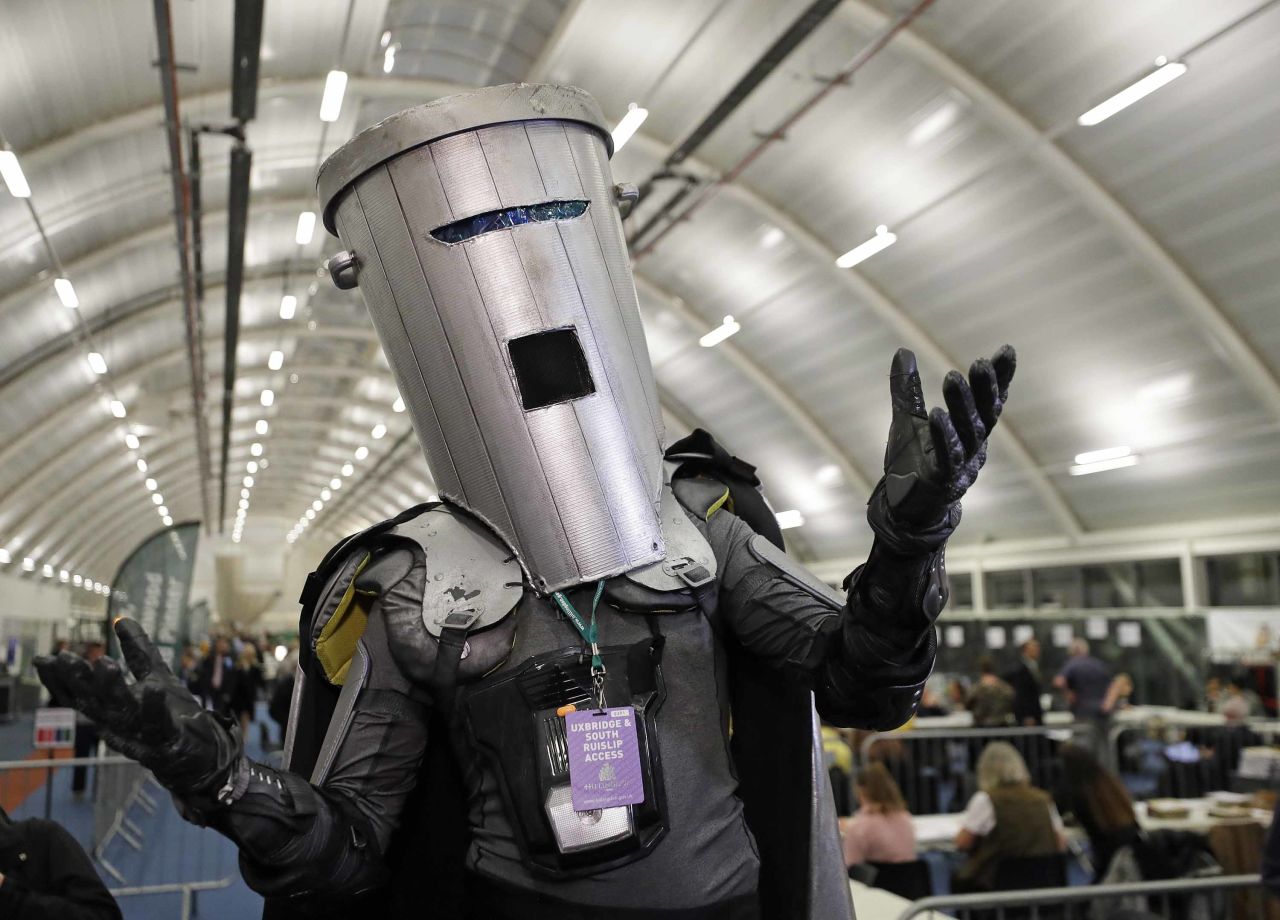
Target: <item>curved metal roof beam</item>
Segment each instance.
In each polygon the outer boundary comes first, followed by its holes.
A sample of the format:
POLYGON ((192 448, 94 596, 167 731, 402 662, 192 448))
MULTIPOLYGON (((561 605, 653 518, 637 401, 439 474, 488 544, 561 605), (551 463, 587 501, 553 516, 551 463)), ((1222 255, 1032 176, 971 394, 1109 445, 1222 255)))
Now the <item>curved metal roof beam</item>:
MULTIPOLYGON (((1111 231, 1167 290, 1212 343, 1220 347, 1230 359, 1226 362, 1274 417, 1280 418, 1280 379, 1230 318, 1132 212, 1060 146, 1043 132, 1025 115, 974 74, 916 32, 908 28, 899 33, 892 47, 899 50, 972 99, 994 124, 1063 184, 1079 202, 1111 231)), ((847 0, 841 10, 863 28, 877 30, 889 23, 889 17, 862 0, 847 0)))

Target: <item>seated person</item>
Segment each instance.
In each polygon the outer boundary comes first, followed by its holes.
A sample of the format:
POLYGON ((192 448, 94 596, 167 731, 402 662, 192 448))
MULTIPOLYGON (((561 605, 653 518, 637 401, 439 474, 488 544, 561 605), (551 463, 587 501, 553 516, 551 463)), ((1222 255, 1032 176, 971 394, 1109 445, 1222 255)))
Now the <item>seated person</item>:
POLYGON ((1065 851, 1066 841, 1062 820, 1048 793, 1032 786, 1026 763, 1016 749, 1008 742, 991 742, 983 751, 977 765, 978 792, 973 795, 962 817, 961 828, 955 842, 957 849, 970 855, 953 878, 952 890, 958 893, 993 890, 997 870, 1002 860, 1012 857, 1050 856, 1065 851))
POLYGON ((1054 796, 1061 811, 1072 814, 1088 836, 1093 858, 1095 884, 1105 877, 1114 855, 1121 847, 1131 844, 1140 832, 1129 794, 1119 779, 1102 765, 1091 751, 1078 745, 1066 745, 1060 753, 1063 770, 1054 796))
POLYGON ((973 713, 973 726, 980 728, 1002 727, 1012 724, 1015 699, 1015 690, 996 674, 991 658, 984 657, 979 661, 980 678, 968 695, 967 708, 973 713))
POLYGON ((884 765, 873 761, 857 774, 855 786, 859 809, 853 817, 839 820, 846 866, 864 863, 892 863, 909 862, 916 859, 916 842, 914 826, 899 787, 884 765))
POLYGON ((35 818, 15 822, 0 808, 0 917, 15 920, 120 920, 121 913, 115 901, 98 876, 84 850, 68 832, 55 822, 35 818))

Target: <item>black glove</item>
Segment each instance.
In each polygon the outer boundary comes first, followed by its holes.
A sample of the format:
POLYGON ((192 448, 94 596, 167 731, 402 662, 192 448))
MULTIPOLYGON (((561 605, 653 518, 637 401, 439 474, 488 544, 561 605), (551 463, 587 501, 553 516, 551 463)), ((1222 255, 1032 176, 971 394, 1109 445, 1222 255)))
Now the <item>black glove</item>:
POLYGON ((204 709, 167 666, 141 626, 133 619, 121 618, 114 625, 126 663, 137 682, 129 686, 118 662, 104 655, 91 665, 82 657, 63 651, 55 657, 40 656, 33 660, 41 680, 54 696, 72 700, 74 707, 95 723, 108 745, 152 770, 162 784, 179 796, 213 795, 227 782, 242 753, 241 739, 235 725, 204 709))
POLYGON ((986 458, 986 442, 1002 411, 1016 366, 1016 355, 1012 346, 1004 345, 991 360, 979 359, 971 365, 968 384, 957 370, 949 371, 943 382, 943 395, 949 412, 937 407, 927 414, 914 353, 904 348, 897 349, 892 363, 890 385, 893 415, 885 456, 884 477, 873 496, 869 516, 877 533, 896 542, 881 530, 907 530, 919 535, 924 543, 940 544, 959 522, 959 500, 974 482, 986 458), (941 536, 937 541, 929 539, 930 535, 941 536))

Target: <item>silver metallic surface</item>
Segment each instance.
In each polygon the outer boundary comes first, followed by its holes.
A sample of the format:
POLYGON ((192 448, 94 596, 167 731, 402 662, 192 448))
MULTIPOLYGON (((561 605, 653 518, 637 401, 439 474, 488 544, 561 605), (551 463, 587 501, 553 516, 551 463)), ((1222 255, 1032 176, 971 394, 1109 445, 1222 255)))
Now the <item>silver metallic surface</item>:
MULTIPOLYGON (((439 639, 446 617, 455 612, 472 612, 476 617, 469 627, 470 632, 482 630, 499 622, 511 613, 523 594, 523 573, 509 551, 483 527, 465 517, 437 508, 396 526, 390 533, 412 540, 422 548, 426 559, 427 577, 423 595, 422 620, 429 634, 439 639)), ((469 649, 464 649, 463 658, 469 657, 469 649)))
POLYGON ((295 681, 291 696, 289 715, 287 722, 282 753, 282 769, 289 770, 297 731, 297 717, 301 710, 301 702, 305 688, 305 672, 299 664, 295 669, 295 681))
POLYGON ((556 838, 557 846, 562 853, 574 853, 624 839, 633 833, 633 821, 630 806, 623 806, 580 812, 573 810, 571 785, 554 786, 549 792, 544 806, 556 838))
POLYGON ((333 156, 321 174, 322 189, 335 169, 360 176, 337 197, 336 222, 341 240, 359 258, 360 287, 441 494, 481 518, 512 548, 537 589, 545 592, 622 573, 662 559, 664 548, 659 518, 663 424, 609 169, 607 134, 582 122, 588 107, 580 90, 515 86, 490 88, 414 109, 393 121, 402 135, 389 142, 388 130, 363 134, 333 156), (525 411, 507 344, 517 337, 573 326, 589 369, 594 393, 525 411), (494 230, 452 245, 433 238, 430 231, 477 214, 559 200, 584 200, 590 204, 582 216, 494 230), (407 151, 363 172, 340 164, 381 162, 392 151, 407 151), (508 122, 466 131, 501 114, 508 122))
POLYGON ((576 87, 519 83, 485 88, 472 92, 453 95, 399 112, 366 129, 327 158, 320 168, 317 184, 325 226, 335 234, 334 215, 338 197, 356 180, 368 171, 422 144, 492 125, 540 119, 579 123, 595 128, 602 134, 607 146, 607 156, 612 154, 612 141, 608 126, 596 101, 586 92, 576 87))
POLYGON ((659 591, 682 591, 686 586, 684 582, 669 570, 668 560, 689 559, 694 563, 705 567, 710 575, 716 575, 717 565, 710 544, 689 518, 688 514, 675 497, 669 485, 664 485, 662 494, 661 521, 662 532, 667 548, 666 559, 627 573, 626 577, 630 580, 659 591))

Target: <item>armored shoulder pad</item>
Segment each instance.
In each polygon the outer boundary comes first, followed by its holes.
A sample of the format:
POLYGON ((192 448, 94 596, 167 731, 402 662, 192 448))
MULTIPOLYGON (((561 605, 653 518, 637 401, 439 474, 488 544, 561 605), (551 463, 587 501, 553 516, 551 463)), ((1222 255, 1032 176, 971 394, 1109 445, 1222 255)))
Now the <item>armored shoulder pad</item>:
POLYGON ((426 561, 427 575, 422 598, 422 620, 428 632, 437 639, 445 627, 463 626, 469 631, 479 631, 504 619, 518 603, 524 591, 523 574, 514 554, 486 527, 463 512, 442 504, 398 524, 388 533, 415 542, 422 550, 426 561))

